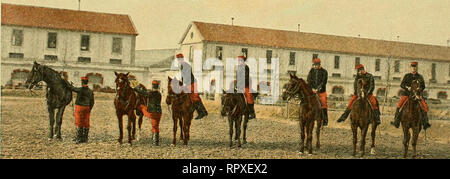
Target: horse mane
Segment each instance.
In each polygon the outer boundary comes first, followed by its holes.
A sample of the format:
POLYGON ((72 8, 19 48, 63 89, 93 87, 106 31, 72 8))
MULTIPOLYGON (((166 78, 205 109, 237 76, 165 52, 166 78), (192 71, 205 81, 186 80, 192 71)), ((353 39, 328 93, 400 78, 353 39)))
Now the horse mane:
POLYGON ((302 87, 303 88, 299 88, 301 89, 303 94, 307 96, 312 95, 313 93, 312 89, 306 82, 306 81, 301 78, 298 79, 298 80, 300 83, 302 87))

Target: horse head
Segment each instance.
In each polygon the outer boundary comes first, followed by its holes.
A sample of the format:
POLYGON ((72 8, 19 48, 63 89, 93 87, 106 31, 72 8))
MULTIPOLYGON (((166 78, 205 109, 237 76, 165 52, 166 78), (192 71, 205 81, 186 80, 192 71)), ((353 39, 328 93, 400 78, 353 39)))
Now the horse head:
POLYGON ((221 114, 222 116, 226 116, 226 115, 231 113, 233 108, 234 106, 235 108, 236 104, 233 104, 233 97, 234 93, 227 93, 224 89, 223 91, 222 89, 223 93, 221 97, 221 114))
POLYGON ((128 87, 130 87, 129 77, 128 79, 129 72, 125 74, 124 73, 120 73, 114 72, 116 76, 115 82, 116 84, 116 90, 124 89, 128 87))
POLYGON ((294 97, 295 97, 300 94, 300 90, 301 86, 300 80, 296 75, 290 74, 290 79, 286 86, 286 88, 283 93, 282 95, 282 99, 285 100, 289 100, 294 97))
POLYGON ((420 81, 418 80, 413 80, 411 84, 410 97, 411 98, 415 100, 421 100, 422 92, 423 92, 421 88, 420 90, 420 81))
POLYGON ((369 83, 367 79, 365 78, 359 78, 357 82, 357 93, 358 97, 360 97, 364 98, 368 97, 369 83))
POLYGON ((28 85, 28 89, 31 89, 41 81, 43 81, 44 75, 44 66, 40 64, 39 64, 35 61, 33 65, 32 69, 28 76, 26 81, 25 84, 28 85))

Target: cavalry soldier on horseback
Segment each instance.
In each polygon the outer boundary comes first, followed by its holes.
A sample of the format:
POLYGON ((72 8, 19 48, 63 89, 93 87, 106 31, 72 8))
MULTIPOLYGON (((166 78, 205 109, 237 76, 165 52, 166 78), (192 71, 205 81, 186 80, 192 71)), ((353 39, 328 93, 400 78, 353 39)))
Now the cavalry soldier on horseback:
MULTIPOLYGON (((418 62, 413 62, 410 64, 411 68, 411 73, 409 73, 404 76, 402 81, 400 87, 404 90, 402 96, 399 101, 396 111, 394 120, 395 121, 390 123, 395 126, 397 128, 399 128, 400 122, 400 114, 401 114, 400 110, 404 104, 405 104, 408 99, 408 97, 410 94, 411 85, 413 81, 418 80, 420 83, 420 91, 423 91, 425 88, 425 82, 422 75, 421 75, 417 72, 418 70, 418 62)), ((429 110, 428 106, 424 98, 422 97, 420 104, 421 104, 422 109, 423 121, 422 119, 423 126, 425 130, 430 127, 431 127, 431 125, 428 118, 427 113, 429 110)))
POLYGON ((152 82, 152 89, 147 91, 146 89, 142 88, 136 80, 133 80, 130 85, 136 92, 148 98, 148 102, 146 106, 142 104, 139 107, 146 117, 150 118, 151 120, 152 129, 153 137, 152 136, 153 141, 153 145, 158 146, 159 146, 159 134, 160 130, 159 125, 162 114, 161 101, 161 94, 159 91, 159 82, 155 80, 153 81, 152 82))
POLYGON ((82 87, 78 88, 70 84, 65 80, 64 80, 71 90, 77 93, 77 96, 75 104, 76 104, 75 109, 75 124, 77 127, 77 134, 75 139, 74 139, 77 144, 82 143, 87 143, 88 141, 88 137, 90 125, 90 115, 95 102, 94 99, 94 94, 92 90, 88 88, 88 77, 81 77, 82 85, 82 87))
POLYGON ((314 93, 316 93, 318 96, 322 106, 322 111, 324 115, 324 119, 323 126, 327 126, 328 122, 327 105, 327 98, 326 87, 328 74, 326 70, 325 69, 321 67, 321 61, 319 58, 315 58, 314 60, 313 58, 313 67, 310 71, 307 77, 307 81, 308 83, 311 87, 314 93))
POLYGON ((349 114, 350 114, 352 105, 354 101, 358 98, 357 93, 357 83, 359 79, 364 78, 369 82, 368 98, 373 110, 374 110, 376 124, 378 125, 381 123, 380 118, 380 113, 377 99, 376 98, 373 94, 374 88, 375 88, 375 84, 373 76, 365 70, 363 65, 361 64, 360 64, 355 67, 356 71, 357 69, 357 74, 354 83, 354 96, 353 94, 344 113, 338 120, 337 122, 341 122, 345 121, 349 114))
POLYGON ((192 67, 186 62, 185 62, 183 54, 177 54, 176 57, 180 65, 180 68, 182 80, 184 87, 190 88, 190 96, 193 103, 194 109, 197 111, 198 115, 195 119, 198 120, 208 115, 208 113, 202 102, 202 101, 197 91, 197 81, 194 76, 192 72, 192 67))
POLYGON ((244 75, 244 80, 237 80, 237 84, 236 88, 238 92, 238 93, 242 93, 244 94, 249 112, 249 119, 253 119, 257 117, 256 116, 254 108, 254 99, 250 89, 251 83, 250 75, 250 71, 248 66, 245 62, 247 57, 243 56, 238 56, 238 58, 237 77, 239 77, 239 75, 244 75))

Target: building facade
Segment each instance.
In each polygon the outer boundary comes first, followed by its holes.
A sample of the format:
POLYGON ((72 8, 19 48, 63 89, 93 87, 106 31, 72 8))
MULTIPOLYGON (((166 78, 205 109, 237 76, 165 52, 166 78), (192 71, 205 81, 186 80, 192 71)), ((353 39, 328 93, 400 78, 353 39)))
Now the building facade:
MULTIPOLYGON (((410 72, 409 65, 411 61, 419 61, 419 73, 423 75, 427 86, 425 93, 428 98, 441 99, 447 99, 447 95, 450 91, 450 48, 448 47, 378 40, 307 33, 247 27, 197 22, 191 22, 180 41, 181 51, 192 63, 194 50, 202 50, 202 59, 215 58, 222 60, 229 58, 235 58, 240 54, 254 59, 266 58, 268 62, 268 72, 270 76, 270 59, 279 57, 280 92, 289 77, 289 72, 305 79, 312 66, 312 59, 318 56, 322 61, 322 65, 328 72, 327 95, 342 96, 350 96, 353 92, 353 83, 355 74, 354 65, 363 64, 368 72, 375 76, 376 84, 374 94, 380 97, 393 97, 398 96, 401 90, 400 85, 401 80, 405 74, 410 72)), ((203 70, 203 75, 207 75, 208 71, 203 70)), ((253 75, 257 75, 257 69, 253 75)), ((217 84, 216 88, 221 87, 217 84)))
POLYGON ((143 80, 144 84, 149 85, 147 78, 149 74, 149 67, 135 66, 135 48, 137 32, 130 17, 126 15, 122 15, 102 13, 48 8, 8 4, 2 4, 1 44, 2 86, 19 86, 24 84, 27 75, 35 60, 63 73, 71 81, 79 85, 81 76, 88 76, 91 86, 115 88, 115 78, 114 71, 121 72, 129 72, 137 78, 143 80))

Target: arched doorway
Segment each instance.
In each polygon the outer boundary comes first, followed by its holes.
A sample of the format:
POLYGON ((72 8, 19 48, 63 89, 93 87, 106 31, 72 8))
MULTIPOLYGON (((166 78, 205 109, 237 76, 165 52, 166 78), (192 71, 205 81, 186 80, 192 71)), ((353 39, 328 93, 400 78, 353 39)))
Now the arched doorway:
POLYGON ((334 86, 332 89, 332 94, 336 94, 343 95, 345 91, 344 92, 344 88, 341 86, 334 86))
POLYGON ((440 91, 439 93, 438 91, 437 97, 438 99, 442 99, 446 100, 448 96, 446 92, 444 91, 440 91))
POLYGON ((15 88, 20 88, 24 87, 26 81, 29 75, 30 71, 26 69, 15 69, 11 74, 11 85, 15 88))

